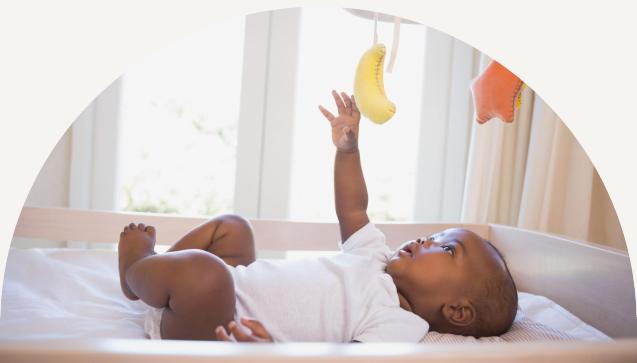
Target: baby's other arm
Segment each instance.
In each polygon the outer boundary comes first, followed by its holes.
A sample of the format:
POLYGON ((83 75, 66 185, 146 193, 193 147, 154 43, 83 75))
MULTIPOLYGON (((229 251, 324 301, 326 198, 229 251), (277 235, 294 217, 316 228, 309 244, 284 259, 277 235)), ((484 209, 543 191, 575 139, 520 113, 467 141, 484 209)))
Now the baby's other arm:
POLYGON ((360 114, 353 96, 349 97, 346 93, 342 92, 340 96, 336 91, 332 92, 338 111, 338 118, 321 106, 318 107, 332 126, 332 140, 337 149, 335 158, 334 171, 335 205, 340 228, 341 238, 345 242, 350 236, 369 222, 367 213, 368 195, 361 165, 358 147, 358 137, 360 114))

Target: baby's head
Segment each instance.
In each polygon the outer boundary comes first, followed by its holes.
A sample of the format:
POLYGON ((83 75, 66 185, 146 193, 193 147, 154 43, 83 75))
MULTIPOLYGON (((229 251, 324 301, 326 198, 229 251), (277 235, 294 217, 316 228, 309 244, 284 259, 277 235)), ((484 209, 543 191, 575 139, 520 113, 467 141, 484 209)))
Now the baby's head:
POLYGON ((517 293, 515 285, 502 256, 492 244, 474 233, 465 229, 456 228, 443 231, 429 237, 405 242, 394 254, 386 267, 386 271, 392 278, 401 296, 401 305, 427 320, 434 331, 479 337, 499 335, 509 330, 517 311, 517 293))

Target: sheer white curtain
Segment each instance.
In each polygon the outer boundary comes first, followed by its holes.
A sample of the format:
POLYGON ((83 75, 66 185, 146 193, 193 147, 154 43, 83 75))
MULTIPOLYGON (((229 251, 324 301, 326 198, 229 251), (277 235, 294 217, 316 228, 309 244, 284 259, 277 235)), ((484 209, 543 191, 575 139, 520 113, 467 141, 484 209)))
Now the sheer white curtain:
MULTIPOLYGON (((625 242, 612 204, 606 191, 590 160, 568 129, 550 107, 528 87, 523 87, 522 106, 517 111, 515 122, 509 125, 494 119, 483 125, 473 124, 466 172, 461 221, 472 223, 497 223, 517 226, 523 228, 565 235, 578 239, 601 243, 625 249, 625 242)), ((490 61, 487 57, 482 56, 480 70, 490 61)))
POLYGON ((429 28, 427 32, 422 94, 418 160, 414 214, 414 220, 431 222, 438 221, 457 221, 461 212, 469 143, 472 125, 471 93, 468 86, 477 71, 478 53, 470 46, 444 33, 429 28))

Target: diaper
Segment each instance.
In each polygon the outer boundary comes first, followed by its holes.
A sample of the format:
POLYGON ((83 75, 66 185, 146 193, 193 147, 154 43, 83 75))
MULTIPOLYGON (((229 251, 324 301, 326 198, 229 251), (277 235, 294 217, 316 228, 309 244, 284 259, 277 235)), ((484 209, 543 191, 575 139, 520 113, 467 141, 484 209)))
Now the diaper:
POLYGON ((160 331, 161 321, 162 315, 165 308, 159 308, 149 307, 145 314, 144 321, 144 331, 150 339, 162 339, 160 331))
MULTIPOLYGON (((160 329, 162 316, 165 308, 155 308, 149 306, 145 314, 144 319, 144 331, 149 339, 162 339, 160 329)), ((235 312, 234 319, 238 325, 240 323, 235 312)), ((237 341, 232 334, 229 338, 233 341, 237 341)))

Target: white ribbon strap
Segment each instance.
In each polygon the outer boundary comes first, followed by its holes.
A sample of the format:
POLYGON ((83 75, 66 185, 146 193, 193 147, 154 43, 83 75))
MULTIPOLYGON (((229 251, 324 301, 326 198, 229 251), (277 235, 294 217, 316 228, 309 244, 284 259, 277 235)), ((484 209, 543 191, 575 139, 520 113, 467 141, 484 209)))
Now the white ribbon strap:
POLYGON ((387 73, 392 73, 393 68, 395 61, 399 44, 400 29, 401 17, 394 17, 394 26, 393 33, 392 48, 390 58, 386 70, 387 73))
POLYGON ((378 40, 378 31, 377 27, 378 19, 378 13, 375 12, 374 15, 374 32, 373 45, 377 44, 378 40))

